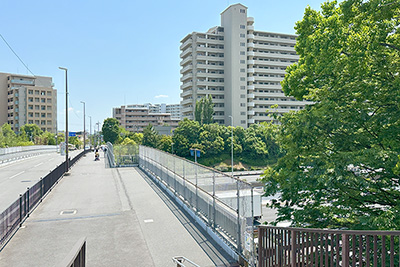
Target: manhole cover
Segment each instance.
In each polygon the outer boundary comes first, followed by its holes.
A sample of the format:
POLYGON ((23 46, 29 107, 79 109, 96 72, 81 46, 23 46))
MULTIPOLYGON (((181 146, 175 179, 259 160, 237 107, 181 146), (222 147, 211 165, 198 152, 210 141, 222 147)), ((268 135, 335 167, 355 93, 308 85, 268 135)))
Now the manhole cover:
POLYGON ((65 211, 61 211, 60 214, 61 215, 72 215, 76 214, 77 210, 63 210, 65 211))

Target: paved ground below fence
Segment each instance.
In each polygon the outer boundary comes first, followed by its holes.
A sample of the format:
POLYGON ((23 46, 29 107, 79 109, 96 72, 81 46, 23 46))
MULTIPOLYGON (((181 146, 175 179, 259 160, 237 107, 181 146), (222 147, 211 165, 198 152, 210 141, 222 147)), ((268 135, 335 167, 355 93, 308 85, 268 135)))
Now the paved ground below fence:
POLYGON ((82 236, 87 238, 87 266, 175 266, 172 261, 172 256, 184 256, 201 266, 235 266, 234 261, 206 236, 188 216, 161 190, 137 168, 106 169, 104 165, 104 158, 99 162, 93 161, 93 153, 89 153, 86 157, 82 158, 72 169, 69 176, 65 176, 31 215, 3 250, 0 254, 0 266, 58 266, 76 243, 82 236))

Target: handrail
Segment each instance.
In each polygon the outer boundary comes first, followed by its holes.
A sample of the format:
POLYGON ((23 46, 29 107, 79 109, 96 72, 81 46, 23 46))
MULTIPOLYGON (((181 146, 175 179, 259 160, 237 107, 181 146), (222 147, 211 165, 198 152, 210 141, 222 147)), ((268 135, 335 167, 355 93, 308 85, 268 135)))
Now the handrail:
POLYGON ((86 237, 81 237, 78 241, 74 246, 69 253, 59 265, 59 267, 85 267, 86 263, 86 237))
POLYGON ((173 262, 177 264, 177 267, 189 267, 183 264, 184 262, 188 262, 192 266, 196 267, 200 267, 200 265, 198 265, 192 261, 188 259, 183 256, 176 256, 172 258, 173 262))

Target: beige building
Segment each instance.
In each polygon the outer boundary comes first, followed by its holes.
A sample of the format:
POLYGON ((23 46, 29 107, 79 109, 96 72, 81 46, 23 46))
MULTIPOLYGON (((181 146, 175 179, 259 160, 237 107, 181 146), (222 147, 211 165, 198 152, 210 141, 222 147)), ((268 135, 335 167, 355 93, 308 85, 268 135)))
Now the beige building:
POLYGON ((285 34, 260 31, 254 29, 254 18, 247 16, 247 7, 241 4, 236 4, 230 6, 221 13, 221 26, 213 27, 204 33, 194 32, 181 39, 181 91, 181 112, 183 118, 194 119, 195 101, 207 95, 212 95, 214 106, 214 120, 220 124, 231 125, 231 116, 233 116, 233 125, 246 128, 251 124, 266 121, 274 122, 273 118, 267 115, 267 110, 283 113, 303 109, 308 102, 304 101, 297 101, 292 97, 284 96, 280 83, 284 77, 286 67, 300 59, 295 52, 296 35, 285 34), (274 105, 278 105, 278 108, 270 108, 274 105))
POLYGON ((28 124, 37 124, 42 130, 54 133, 56 132, 57 116, 57 92, 52 81, 52 77, 22 75, 18 74, 0 73, 0 124, 9 123, 14 131, 18 132, 21 126, 28 124))
POLYGON ((134 132, 143 132, 143 129, 150 124, 154 126, 167 126, 173 129, 177 127, 180 120, 175 118, 171 118, 171 113, 158 113, 150 112, 149 107, 136 107, 122 106, 118 108, 113 108, 113 118, 117 119, 122 127, 129 131, 134 132))

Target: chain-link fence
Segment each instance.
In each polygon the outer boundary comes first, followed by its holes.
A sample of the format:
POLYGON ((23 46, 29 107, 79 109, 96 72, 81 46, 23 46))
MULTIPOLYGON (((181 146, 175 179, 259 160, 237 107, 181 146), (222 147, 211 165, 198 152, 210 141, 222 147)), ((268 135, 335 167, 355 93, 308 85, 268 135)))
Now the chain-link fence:
POLYGON ((139 167, 161 180, 178 197, 204 221, 218 235, 243 258, 252 266, 255 266, 254 225, 253 226, 254 211, 254 207, 261 203, 258 201, 253 201, 254 194, 252 186, 248 183, 236 178, 218 171, 156 149, 140 146, 139 149, 139 167))
POLYGON ((105 154, 106 162, 106 167, 129 167, 138 166, 139 162, 139 146, 137 145, 113 145, 109 142, 108 141, 106 148, 105 154))

